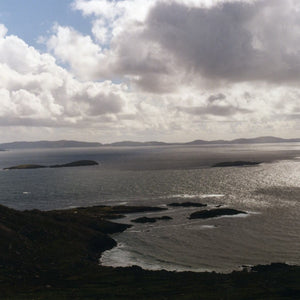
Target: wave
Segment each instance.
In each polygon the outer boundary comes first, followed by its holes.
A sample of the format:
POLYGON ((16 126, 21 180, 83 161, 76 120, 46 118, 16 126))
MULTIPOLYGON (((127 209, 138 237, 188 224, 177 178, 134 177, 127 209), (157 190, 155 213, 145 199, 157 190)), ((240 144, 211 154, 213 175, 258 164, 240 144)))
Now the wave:
POLYGON ((201 225, 201 228, 204 229, 213 229, 218 227, 214 225, 213 225, 201 225))
POLYGON ((127 267, 138 266, 146 270, 156 271, 163 270, 175 272, 183 272, 187 271, 198 272, 210 272, 214 270, 207 268, 194 268, 196 267, 182 265, 159 259, 152 257, 147 260, 140 254, 137 252, 132 252, 125 249, 126 246, 122 243, 121 243, 111 250, 109 250, 104 252, 98 262, 103 266, 116 267, 127 267))
POLYGON ((220 198, 226 196, 223 194, 176 194, 174 195, 162 196, 158 198, 168 198, 166 199, 179 198, 187 199, 194 198, 220 198))

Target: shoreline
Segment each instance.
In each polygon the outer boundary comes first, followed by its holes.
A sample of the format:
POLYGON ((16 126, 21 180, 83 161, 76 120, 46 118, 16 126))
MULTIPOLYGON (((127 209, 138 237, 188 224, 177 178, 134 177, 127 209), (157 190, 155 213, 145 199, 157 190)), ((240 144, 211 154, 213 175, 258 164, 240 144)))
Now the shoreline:
POLYGON ((200 272, 148 271, 136 266, 128 267, 108 267, 99 265, 99 259, 106 250, 112 249, 118 244, 110 235, 114 233, 120 233, 131 226, 110 221, 128 213, 157 211, 162 208, 119 206, 97 206, 64 210, 44 211, 34 210, 21 212, 0 205, 0 288, 2 299, 67 299, 71 297, 79 299, 199 299, 199 294, 205 299, 220 299, 225 292, 229 299, 243 299, 246 295, 252 299, 290 299, 288 298, 277 298, 286 295, 300 298, 300 266, 292 266, 281 263, 254 267, 240 271, 234 271, 228 274, 212 272, 200 272))

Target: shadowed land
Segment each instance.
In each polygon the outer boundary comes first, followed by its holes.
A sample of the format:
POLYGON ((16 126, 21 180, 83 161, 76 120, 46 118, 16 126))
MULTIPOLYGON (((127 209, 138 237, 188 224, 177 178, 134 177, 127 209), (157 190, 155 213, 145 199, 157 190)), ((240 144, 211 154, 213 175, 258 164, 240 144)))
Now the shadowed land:
POLYGON ((281 264, 273 264, 269 266, 257 266, 253 268, 253 272, 241 271, 228 274, 183 272, 179 273, 163 271, 145 271, 138 267, 124 268, 115 268, 99 266, 98 260, 102 252, 115 246, 116 242, 108 235, 126 230, 130 225, 114 223, 106 219, 120 218, 120 214, 137 212, 162 210, 158 208, 119 206, 113 207, 101 206, 42 212, 37 210, 20 212, 0 205, 0 291, 1 299, 148 299, 279 299, 300 299, 300 267, 281 264))

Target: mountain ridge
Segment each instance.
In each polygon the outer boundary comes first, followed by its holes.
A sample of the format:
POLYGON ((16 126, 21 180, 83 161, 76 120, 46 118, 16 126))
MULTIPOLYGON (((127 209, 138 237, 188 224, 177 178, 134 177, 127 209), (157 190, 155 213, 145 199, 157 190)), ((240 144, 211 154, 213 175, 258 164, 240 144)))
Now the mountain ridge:
POLYGON ((209 141, 205 140, 195 140, 190 142, 182 143, 171 143, 155 141, 140 142, 132 141, 123 141, 111 143, 104 144, 97 142, 84 142, 80 141, 68 140, 48 141, 46 140, 38 141, 20 141, 5 143, 0 144, 0 149, 29 149, 64 148, 94 147, 110 146, 111 147, 129 147, 152 146, 158 146, 187 145, 215 145, 248 144, 276 143, 291 143, 300 142, 300 138, 287 139, 270 136, 262 136, 264 137, 248 138, 240 138, 232 140, 213 140, 209 141))
POLYGON ((101 143, 93 142, 83 142, 71 140, 65 140, 51 141, 43 140, 41 141, 34 141, 30 142, 26 141, 19 141, 8 143, 4 143, 0 144, 0 148, 3 149, 36 149, 51 148, 55 148, 86 147, 98 147, 103 145, 101 143))

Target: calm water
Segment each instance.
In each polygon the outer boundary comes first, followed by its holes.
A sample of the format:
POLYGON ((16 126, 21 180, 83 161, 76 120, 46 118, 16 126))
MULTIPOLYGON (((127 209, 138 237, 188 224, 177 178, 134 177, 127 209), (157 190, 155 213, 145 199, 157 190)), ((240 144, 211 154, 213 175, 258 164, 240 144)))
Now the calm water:
POLYGON ((99 162, 100 166, 72 168, 0 171, 0 204, 22 210, 35 208, 46 210, 103 204, 153 205, 166 207, 167 203, 189 201, 205 203, 212 208, 218 205, 248 211, 248 216, 223 217, 205 220, 189 220, 188 216, 199 208, 172 208, 160 213, 146 213, 130 215, 118 221, 126 223, 139 216, 156 216, 167 215, 173 217, 172 221, 159 221, 154 224, 135 224, 125 232, 114 236, 118 243, 118 247, 104 253, 101 259, 102 264, 116 266, 138 265, 148 269, 187 270, 199 271, 208 270, 227 272, 245 265, 274 262, 300 263, 300 144, 219 146, 209 147, 202 146, 174 147, 61 149, 14 151, 0 152, 0 168, 26 163, 49 164, 65 163, 81 159, 92 159, 99 162), (251 167, 223 168, 210 168, 211 164, 227 160, 248 160, 263 161, 262 165, 251 167))

